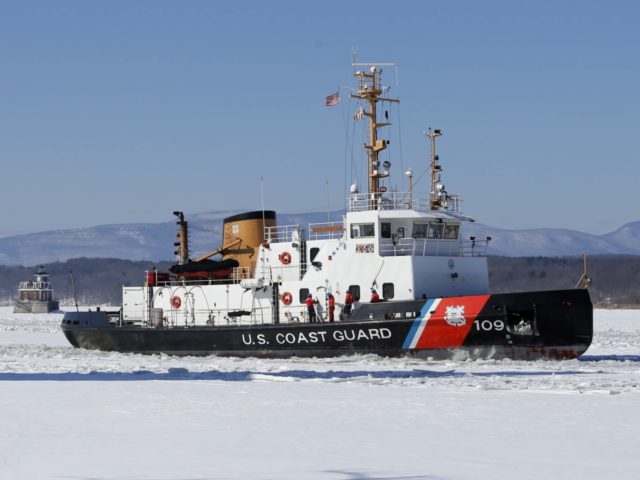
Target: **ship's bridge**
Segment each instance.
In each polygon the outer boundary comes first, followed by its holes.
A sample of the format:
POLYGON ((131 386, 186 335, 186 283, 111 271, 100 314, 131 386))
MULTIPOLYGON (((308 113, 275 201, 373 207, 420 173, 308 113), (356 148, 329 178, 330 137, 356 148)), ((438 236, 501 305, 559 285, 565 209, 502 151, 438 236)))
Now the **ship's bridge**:
MULTIPOLYGON (((346 231, 351 241, 361 242, 370 239, 380 256, 485 256, 490 238, 479 240, 474 237, 463 238, 461 230, 461 221, 469 218, 460 214, 460 197, 448 195, 441 203, 442 207, 438 209, 430 209, 430 200, 426 198, 416 198, 411 193, 397 192, 379 193, 353 194, 349 196, 346 231)), ((365 246, 359 248, 372 248, 365 246)))

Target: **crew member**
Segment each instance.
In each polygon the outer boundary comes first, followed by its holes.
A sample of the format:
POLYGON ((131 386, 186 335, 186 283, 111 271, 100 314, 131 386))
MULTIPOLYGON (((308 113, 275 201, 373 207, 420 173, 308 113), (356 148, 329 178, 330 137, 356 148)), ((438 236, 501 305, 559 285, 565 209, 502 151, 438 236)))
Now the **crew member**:
POLYGON ((347 290, 345 297, 345 304, 343 309, 343 313, 347 316, 349 316, 351 312, 353 302, 353 298, 351 294, 350 290, 347 290))
POLYGON ((327 293, 328 306, 329 316, 329 322, 334 322, 335 299, 335 298, 331 293, 327 293))
POLYGON ((376 303, 380 301, 380 298, 377 292, 373 287, 371 290, 371 297, 370 302, 372 303, 376 303))
POLYGON ((315 302, 311 294, 310 293, 305 301, 306 306, 307 305, 308 318, 310 323, 315 323, 316 321, 315 302))

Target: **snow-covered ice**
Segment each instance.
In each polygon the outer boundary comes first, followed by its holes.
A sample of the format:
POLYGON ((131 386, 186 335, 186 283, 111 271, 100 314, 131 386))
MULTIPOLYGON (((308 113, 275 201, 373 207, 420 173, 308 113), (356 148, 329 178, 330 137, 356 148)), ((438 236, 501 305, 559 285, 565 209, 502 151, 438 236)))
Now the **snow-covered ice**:
POLYGON ((501 361, 430 361, 405 358, 388 359, 370 355, 325 359, 271 360, 124 354, 88 351, 70 347, 58 327, 62 315, 14 315, 8 307, 0 311, 0 479, 318 479, 442 479, 512 478, 640 479, 640 456, 636 452, 640 439, 640 310, 596 310, 594 344, 580 360, 527 362, 501 361))

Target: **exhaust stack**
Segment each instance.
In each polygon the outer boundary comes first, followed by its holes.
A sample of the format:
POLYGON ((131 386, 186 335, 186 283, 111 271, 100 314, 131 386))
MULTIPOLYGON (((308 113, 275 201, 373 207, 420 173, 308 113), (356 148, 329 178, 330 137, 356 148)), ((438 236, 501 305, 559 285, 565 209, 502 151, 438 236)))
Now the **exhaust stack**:
POLYGON ((252 211, 228 217, 223 220, 223 237, 222 241, 223 245, 228 245, 231 247, 224 250, 223 257, 224 260, 233 259, 237 261, 241 272, 246 272, 249 276, 253 276, 259 247, 265 241, 265 227, 276 227, 276 215, 275 211, 252 211))

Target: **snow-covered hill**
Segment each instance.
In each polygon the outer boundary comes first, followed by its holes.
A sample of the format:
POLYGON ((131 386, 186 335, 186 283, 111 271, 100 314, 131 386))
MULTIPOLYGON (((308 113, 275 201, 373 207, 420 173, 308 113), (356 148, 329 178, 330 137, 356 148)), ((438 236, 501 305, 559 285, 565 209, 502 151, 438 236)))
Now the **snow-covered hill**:
POLYGON ((518 230, 507 230, 476 223, 465 225, 465 236, 474 235, 478 238, 491 237, 490 253, 495 255, 514 256, 567 256, 578 255, 585 251, 591 254, 623 254, 640 255, 640 222, 632 222, 611 233, 600 235, 594 235, 569 229, 549 228, 518 230))
MULTIPOLYGON (((0 238, 0 265, 31 265, 61 261, 78 257, 111 257, 135 260, 150 260, 155 261, 172 259, 176 229, 173 219, 163 223, 146 223, 103 225, 88 228, 51 231, 0 238)), ((578 255, 585 250, 591 254, 640 254, 640 222, 632 222, 606 235, 594 235, 567 229, 506 230, 477 223, 466 223, 464 232, 465 238, 474 235, 480 239, 492 237, 489 254, 511 256, 557 256, 578 255)), ((209 251, 221 245, 223 219, 238 212, 232 211, 217 211, 187 215, 190 228, 190 244, 192 256, 209 251)), ((327 221, 327 212, 295 214, 278 214, 278 224, 283 225, 327 221)), ((341 219, 343 212, 332 212, 329 217, 333 221, 341 219)))

